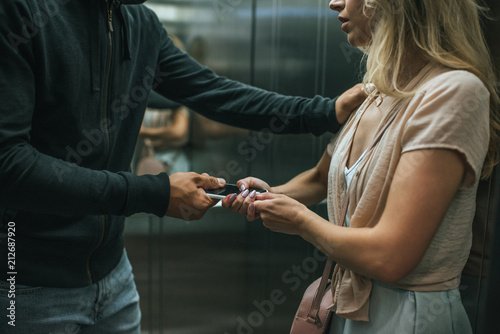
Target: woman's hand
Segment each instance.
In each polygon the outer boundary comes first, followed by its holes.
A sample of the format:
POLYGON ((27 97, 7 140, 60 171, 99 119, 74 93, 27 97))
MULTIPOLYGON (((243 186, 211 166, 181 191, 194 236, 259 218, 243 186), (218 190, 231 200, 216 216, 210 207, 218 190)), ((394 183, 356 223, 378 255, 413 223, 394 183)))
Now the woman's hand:
POLYGON ((263 225, 272 231, 282 233, 294 235, 300 235, 304 232, 305 224, 305 213, 310 212, 305 205, 285 195, 270 193, 264 193, 256 196, 257 201, 251 203, 248 208, 247 217, 250 222, 259 216, 263 221, 263 225))
MULTIPOLYGON (((247 190, 250 188, 257 188, 266 190, 271 191, 271 187, 264 181, 257 178, 251 177, 246 178, 238 181, 237 184, 241 191, 241 194, 234 194, 226 196, 222 201, 222 206, 229 209, 231 211, 243 215, 247 215, 248 209, 251 203, 255 201, 258 192, 247 190)), ((251 219, 254 220, 255 218, 251 219)))
POLYGON ((271 187, 264 181, 260 179, 253 177, 249 177, 242 179, 237 182, 238 187, 244 191, 245 189, 254 188, 263 189, 267 190, 271 193, 271 187))

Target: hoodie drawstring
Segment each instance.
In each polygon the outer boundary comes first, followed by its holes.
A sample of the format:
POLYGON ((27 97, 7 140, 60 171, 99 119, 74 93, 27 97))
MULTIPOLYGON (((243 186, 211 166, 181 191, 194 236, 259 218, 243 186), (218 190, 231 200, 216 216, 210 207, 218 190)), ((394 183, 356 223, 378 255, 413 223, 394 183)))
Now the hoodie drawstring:
POLYGON ((124 5, 123 4, 119 4, 121 17, 123 21, 122 35, 123 49, 123 54, 124 60, 132 60, 131 55, 130 46, 131 44, 129 31, 130 27, 129 17, 124 5))

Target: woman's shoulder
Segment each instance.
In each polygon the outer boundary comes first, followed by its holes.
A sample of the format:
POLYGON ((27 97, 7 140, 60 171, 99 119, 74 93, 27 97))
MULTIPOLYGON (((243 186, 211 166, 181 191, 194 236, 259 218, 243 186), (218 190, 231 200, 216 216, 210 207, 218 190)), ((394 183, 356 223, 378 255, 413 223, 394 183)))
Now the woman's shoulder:
POLYGON ((441 66, 433 70, 427 81, 423 84, 419 90, 421 94, 435 93, 451 94, 460 99, 460 97, 465 98, 471 94, 481 98, 489 98, 489 92, 482 80, 478 76, 471 72, 464 70, 452 69, 441 66))

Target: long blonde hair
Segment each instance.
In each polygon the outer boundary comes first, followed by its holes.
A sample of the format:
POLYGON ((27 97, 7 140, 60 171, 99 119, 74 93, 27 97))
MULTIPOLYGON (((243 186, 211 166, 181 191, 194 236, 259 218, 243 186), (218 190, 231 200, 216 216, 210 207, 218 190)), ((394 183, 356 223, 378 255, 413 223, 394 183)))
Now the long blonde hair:
POLYGON ((405 92, 398 81, 405 68, 404 62, 409 48, 419 53, 425 61, 441 64, 450 68, 469 71, 480 78, 490 93, 490 144, 482 175, 483 179, 490 176, 498 160, 500 141, 500 119, 498 113, 500 101, 491 56, 482 31, 480 21, 480 14, 486 12, 485 8, 479 6, 475 0, 365 0, 365 13, 370 17, 373 24, 371 44, 361 49, 365 52, 366 68, 364 83, 374 83, 380 92, 393 96, 405 97, 415 92, 405 92))

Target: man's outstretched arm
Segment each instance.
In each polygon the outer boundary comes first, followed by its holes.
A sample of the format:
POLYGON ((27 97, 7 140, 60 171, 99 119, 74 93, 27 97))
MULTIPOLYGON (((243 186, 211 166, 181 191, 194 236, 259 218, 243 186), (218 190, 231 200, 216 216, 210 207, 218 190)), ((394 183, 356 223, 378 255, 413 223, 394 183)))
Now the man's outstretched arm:
POLYGON ((352 111, 362 103, 366 97, 360 85, 354 87, 339 98, 332 99, 319 96, 310 98, 287 96, 271 92, 244 84, 219 76, 208 68, 199 64, 186 53, 178 49, 168 37, 166 31, 162 30, 161 45, 158 68, 161 79, 155 89, 159 94, 176 101, 213 120, 226 124, 256 131, 268 129, 275 133, 286 134, 312 133, 316 135, 320 135, 326 132, 336 132, 340 128, 340 124, 345 122, 352 111))

